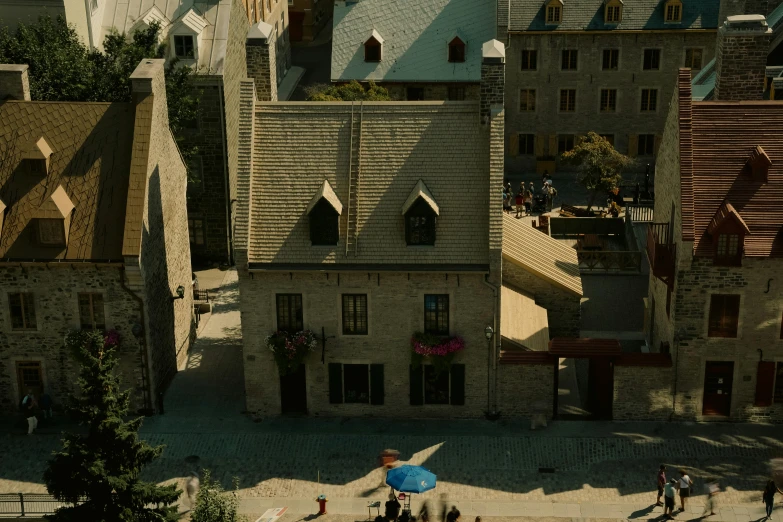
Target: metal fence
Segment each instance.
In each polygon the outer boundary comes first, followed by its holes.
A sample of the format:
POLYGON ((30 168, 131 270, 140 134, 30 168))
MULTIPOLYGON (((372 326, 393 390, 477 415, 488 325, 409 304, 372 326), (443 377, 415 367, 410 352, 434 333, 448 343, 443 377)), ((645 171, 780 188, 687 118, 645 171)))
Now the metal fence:
POLYGON ((71 506, 72 504, 60 501, 48 494, 28 493, 14 493, 12 494, 0 494, 0 517, 5 516, 20 516, 53 514, 57 508, 71 506))
POLYGON ((651 204, 642 204, 636 205, 630 204, 625 207, 626 214, 630 217, 633 222, 641 223, 642 222, 654 222, 654 210, 651 204))
POLYGON ((625 225, 622 218, 602 218, 590 217, 586 218, 574 217, 550 217, 550 236, 557 238, 577 237, 586 234, 593 234, 605 236, 623 236, 625 232, 625 225))

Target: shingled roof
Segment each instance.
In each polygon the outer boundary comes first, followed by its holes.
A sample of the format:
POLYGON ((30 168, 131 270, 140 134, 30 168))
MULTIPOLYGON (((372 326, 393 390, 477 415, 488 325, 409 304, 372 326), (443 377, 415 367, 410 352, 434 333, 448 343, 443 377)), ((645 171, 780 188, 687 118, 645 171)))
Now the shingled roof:
POLYGON ((694 238, 694 253, 698 256, 713 256, 713 242, 707 230, 721 208, 728 209, 727 202, 740 217, 751 234, 745 237, 745 257, 783 257, 783 101, 714 101, 694 102, 690 95, 690 77, 681 73, 679 89, 680 132, 686 131, 692 138, 681 151, 681 182, 683 186, 692 185, 692 192, 683 190, 682 200, 683 218, 683 238, 694 238), (766 182, 754 179, 744 167, 752 153, 759 145, 771 161, 766 182), (682 161, 683 155, 690 156, 693 163, 682 161))
POLYGON ((26 259, 121 260, 126 200, 128 191, 128 176, 133 138, 134 106, 129 103, 93 103, 6 101, 0 105, 0 197, 7 207, 0 237, 0 258, 26 259), (45 247, 35 241, 33 219, 51 206, 69 211, 69 204, 73 205, 67 247, 45 247), (29 173, 21 161, 25 150, 32 143, 38 142, 42 136, 52 151, 47 174, 29 173))
POLYGON ((495 18, 496 10, 494 1, 482 0, 362 0, 336 3, 334 11, 331 76, 332 81, 350 80, 417 81, 449 81, 480 82, 482 44, 496 36, 495 18), (363 44, 375 30, 383 39, 382 61, 365 63, 363 44), (466 45, 465 63, 452 63, 448 62, 448 44, 457 35, 466 45))
MULTIPOLYGON (((664 0, 633 0, 624 2, 621 22, 617 24, 606 24, 604 16, 605 1, 601 0, 565 0, 563 8, 562 21, 557 25, 545 24, 545 2, 541 0, 507 0, 511 2, 508 27, 510 31, 552 31, 556 32, 577 31, 669 30, 678 29, 714 29, 718 28, 719 0, 682 0, 683 10, 681 23, 667 23, 664 19, 664 0)), ((505 15, 498 19, 505 19, 505 15)))

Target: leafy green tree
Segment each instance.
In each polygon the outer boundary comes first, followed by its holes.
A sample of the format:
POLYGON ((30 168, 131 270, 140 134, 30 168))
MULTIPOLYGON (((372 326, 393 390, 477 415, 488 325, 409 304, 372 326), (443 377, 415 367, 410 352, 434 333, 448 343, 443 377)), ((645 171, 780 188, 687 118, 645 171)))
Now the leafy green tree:
POLYGON ((377 86, 371 79, 366 88, 356 80, 352 80, 350 83, 342 85, 315 85, 307 89, 308 101, 391 101, 387 88, 377 86))
POLYGON ((161 455, 163 446, 153 447, 137 437, 142 418, 125 421, 129 408, 129 391, 120 389, 120 382, 114 371, 118 360, 116 348, 119 340, 115 333, 106 337, 99 331, 73 331, 67 335, 64 342, 80 365, 79 395, 72 398, 71 415, 86 427, 86 433, 64 433, 62 450, 55 452, 43 476, 48 492, 61 501, 75 505, 60 508, 46 519, 61 522, 144 522, 148 521, 171 522, 178 520, 176 504, 180 493, 174 485, 162 486, 140 480, 142 469, 161 455))
POLYGON ((579 173, 578 182, 590 192, 590 197, 587 209, 590 210, 598 195, 602 193, 608 194, 618 187, 622 179, 622 171, 633 164, 634 160, 620 153, 603 137, 591 131, 580 139, 573 149, 562 154, 561 158, 565 163, 577 166, 579 173))
POLYGON ((200 489, 197 495, 195 508, 191 512, 191 522, 242 522, 248 520, 237 513, 238 507, 238 498, 237 494, 238 486, 238 479, 234 478, 234 491, 230 492, 225 492, 219 482, 212 481, 210 471, 206 469, 202 471, 203 478, 200 489))

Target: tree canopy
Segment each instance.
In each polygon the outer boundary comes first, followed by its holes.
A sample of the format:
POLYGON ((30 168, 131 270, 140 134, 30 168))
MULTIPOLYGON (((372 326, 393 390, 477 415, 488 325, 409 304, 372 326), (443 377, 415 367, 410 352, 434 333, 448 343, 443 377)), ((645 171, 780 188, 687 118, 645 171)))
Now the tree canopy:
POLYGON ((307 89, 308 101, 391 101, 388 91, 385 87, 377 86, 371 79, 366 88, 356 80, 352 80, 350 83, 341 85, 315 85, 307 89))
POLYGON ((562 154, 561 158, 565 163, 577 166, 579 173, 578 182, 591 192, 588 207, 589 211, 599 193, 608 194, 619 187, 622 177, 622 171, 633 164, 634 160, 620 153, 603 137, 592 131, 580 139, 573 149, 562 154))

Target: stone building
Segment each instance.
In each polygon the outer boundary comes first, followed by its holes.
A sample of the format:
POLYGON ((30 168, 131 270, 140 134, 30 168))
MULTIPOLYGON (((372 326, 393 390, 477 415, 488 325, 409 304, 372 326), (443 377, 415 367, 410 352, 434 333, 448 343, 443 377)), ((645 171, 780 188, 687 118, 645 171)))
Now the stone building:
POLYGON ((783 421, 783 293, 780 286, 783 269, 783 102, 761 100, 765 65, 764 56, 772 33, 762 15, 730 16, 719 31, 715 89, 709 101, 694 101, 689 71, 681 70, 667 122, 655 175, 655 222, 648 232, 648 250, 651 264, 650 297, 651 347, 657 351, 671 351, 675 359, 672 385, 675 418, 703 420, 750 420, 783 421), (744 61, 733 58, 748 55, 744 61))
MULTIPOLYGON (((246 14, 251 24, 255 25, 261 22, 266 24, 264 31, 270 39, 274 40, 276 60, 275 78, 278 85, 282 82, 291 66, 291 57, 290 42, 292 38, 291 34, 292 29, 289 17, 292 5, 291 0, 248 0, 243 0, 246 14)), ((322 2, 326 5, 330 2, 322 2)))
POLYGON ((331 74, 332 82, 343 83, 353 80, 364 82, 372 80, 388 89, 393 99, 413 101, 432 100, 478 100, 481 75, 481 44, 495 37, 495 2, 484 0, 431 0, 425 3, 414 0, 362 0, 358 2, 337 0, 334 9, 331 74))
POLYGON ((101 23, 106 6, 111 0, 70 1, 66 0, 39 0, 35 1, 13 0, 0 0, 0 28, 7 27, 12 34, 16 29, 19 23, 35 24, 40 16, 48 16, 55 18, 62 15, 85 46, 91 49, 102 49, 101 30, 101 23))
POLYGON ((290 18, 289 33, 291 41, 297 42, 300 41, 308 42, 313 41, 316 37, 327 25, 331 23, 334 7, 334 2, 326 0, 288 0, 288 9, 290 18))
POLYGON ((713 58, 720 0, 648 0, 628 2, 617 0, 530 1, 524 0, 498 0, 498 38, 506 42, 508 62, 507 74, 506 121, 507 171, 512 172, 544 171, 561 152, 571 149, 578 136, 593 131, 606 137, 618 151, 639 158, 639 166, 654 162, 666 119, 667 105, 680 67, 689 67, 696 72, 713 58))
POLYGON ((120 339, 120 369, 124 385, 131 389, 133 409, 151 411, 186 355, 193 338, 191 274, 186 215, 186 169, 168 125, 163 60, 143 60, 131 76, 133 101, 128 103, 31 102, 26 65, 1 65, 0 75, 0 151, 0 410, 15 411, 27 389, 50 394, 57 406, 73 391, 79 370, 63 347, 63 337, 72 329, 116 330, 120 339))
POLYGON ((245 38, 250 25, 241 0, 221 0, 205 4, 191 0, 178 2, 130 0, 129 2, 112 2, 107 5, 103 21, 103 35, 114 29, 129 34, 156 21, 162 26, 162 42, 167 45, 167 61, 177 59, 178 63, 194 67, 197 72, 197 86, 200 96, 200 115, 183 132, 187 145, 197 147, 197 153, 189 163, 188 208, 189 235, 194 262, 217 262, 230 264, 232 260, 232 229, 236 190, 239 82, 246 77, 245 38))

